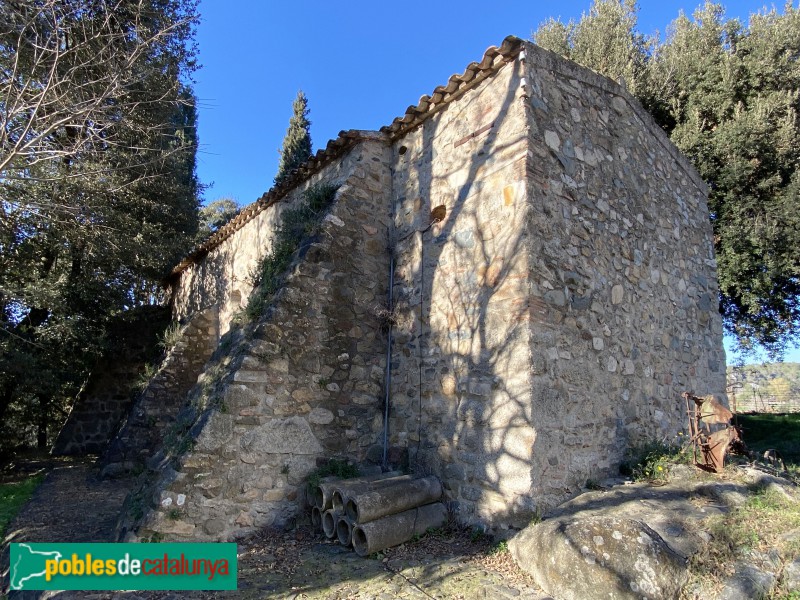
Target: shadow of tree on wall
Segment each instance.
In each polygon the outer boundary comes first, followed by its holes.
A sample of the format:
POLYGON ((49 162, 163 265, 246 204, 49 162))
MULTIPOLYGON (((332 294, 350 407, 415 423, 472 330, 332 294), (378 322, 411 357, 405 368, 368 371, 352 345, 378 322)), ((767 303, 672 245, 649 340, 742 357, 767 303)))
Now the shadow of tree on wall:
MULTIPOLYGON (((494 125, 480 141, 461 148, 471 151, 462 185, 453 190, 447 180, 452 173, 436 171, 432 160, 423 161, 418 193, 421 200, 411 235, 400 227, 397 238, 413 237, 415 258, 421 256, 418 269, 409 268, 405 278, 421 291, 417 297, 399 289, 399 304, 406 309, 405 321, 413 324, 413 335, 399 352, 416 353, 417 373, 408 375, 418 395, 404 412, 418 422, 406 422, 407 429, 417 429, 417 438, 409 443, 413 463, 419 470, 432 472, 444 478, 449 496, 456 500, 461 519, 471 522, 505 520, 508 503, 527 520, 536 510, 533 458, 537 453, 536 423, 530 395, 528 333, 526 215, 528 201, 518 192, 504 203, 504 185, 525 179, 527 128, 511 133, 505 121, 521 110, 523 124, 528 113, 519 96, 521 72, 511 73, 501 101, 495 103, 490 118, 494 125), (445 220, 427 229, 426 217, 439 203, 449 206, 445 220), (491 157, 504 157, 505 164, 491 164, 491 157), (494 188, 487 178, 494 174, 494 188)), ((435 139, 441 135, 439 120, 433 117, 422 124, 422 156, 431 155, 435 139)), ((398 389, 394 389, 393 402, 398 404, 398 389)), ((483 123, 469 123, 475 130, 483 123)))

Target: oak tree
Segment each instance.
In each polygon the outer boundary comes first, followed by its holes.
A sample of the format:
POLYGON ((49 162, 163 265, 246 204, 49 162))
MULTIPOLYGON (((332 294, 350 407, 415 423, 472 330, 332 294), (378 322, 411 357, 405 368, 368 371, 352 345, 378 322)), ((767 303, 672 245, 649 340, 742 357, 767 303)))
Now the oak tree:
POLYGON ((723 5, 707 2, 690 17, 681 14, 668 26, 666 38, 641 35, 636 29, 636 3, 631 0, 594 0, 590 12, 577 22, 545 21, 534 34, 534 42, 625 83, 689 159, 710 186, 709 207, 714 232, 720 284, 720 308, 727 331, 735 336, 742 350, 762 347, 773 357, 779 357, 787 346, 800 340, 800 198, 800 121, 797 116, 800 109, 800 11, 787 2, 782 13, 774 9, 750 15, 748 24, 725 18, 723 5))

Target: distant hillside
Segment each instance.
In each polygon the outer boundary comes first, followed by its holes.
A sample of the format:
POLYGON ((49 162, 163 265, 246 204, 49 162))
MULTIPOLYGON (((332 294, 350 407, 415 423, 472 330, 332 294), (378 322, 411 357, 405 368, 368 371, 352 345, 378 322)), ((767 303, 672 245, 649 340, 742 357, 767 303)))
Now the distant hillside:
POLYGON ((800 412, 800 363, 768 363, 761 365, 729 366, 727 373, 729 396, 732 408, 735 407, 738 412, 756 411, 761 412, 800 412))

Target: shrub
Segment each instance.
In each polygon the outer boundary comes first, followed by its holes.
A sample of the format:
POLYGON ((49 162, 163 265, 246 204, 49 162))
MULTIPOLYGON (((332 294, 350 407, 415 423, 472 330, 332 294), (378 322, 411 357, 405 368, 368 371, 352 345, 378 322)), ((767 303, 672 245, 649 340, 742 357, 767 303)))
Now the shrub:
MULTIPOLYGON (((629 448, 626 453, 626 457, 620 467, 620 473, 630 476, 637 481, 649 481, 653 482, 664 481, 668 479, 670 465, 689 462, 690 458, 689 454, 678 440, 671 443, 662 440, 653 440, 640 445, 629 448)), ((680 433, 678 437, 682 437, 680 433)))
POLYGON ((337 459, 330 459, 326 464, 318 468, 309 475, 307 482, 308 490, 311 491, 318 486, 323 478, 331 476, 337 477, 343 479, 349 479, 359 476, 360 472, 358 466, 351 463, 345 460, 337 459))
POLYGON ((181 338, 182 334, 182 325, 176 321, 167 326, 167 327, 161 335, 158 343, 159 347, 163 349, 164 352, 167 352, 176 345, 181 338))

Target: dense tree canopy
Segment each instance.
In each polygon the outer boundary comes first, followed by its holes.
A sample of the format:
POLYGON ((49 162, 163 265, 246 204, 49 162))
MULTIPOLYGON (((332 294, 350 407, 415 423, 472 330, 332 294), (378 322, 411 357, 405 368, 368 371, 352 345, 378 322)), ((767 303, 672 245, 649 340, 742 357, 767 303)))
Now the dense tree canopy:
POLYGON ((636 29, 636 2, 632 0, 595 0, 590 11, 577 22, 545 21, 534 34, 534 42, 625 83, 694 164, 710 186, 709 202, 718 262, 721 294, 720 307, 727 330, 736 336, 743 349, 761 346, 773 356, 780 356, 786 345, 800 340, 800 176, 800 120, 800 12, 789 1, 782 12, 774 10, 751 15, 747 26, 736 19, 725 19, 723 6, 708 2, 690 18, 682 14, 669 25, 665 39, 642 36, 636 29))
POLYGON ((103 350, 106 322, 129 307, 154 301, 160 293, 159 279, 190 243, 197 229, 198 184, 195 173, 196 131, 195 101, 187 79, 194 68, 193 26, 195 5, 193 0, 9 0, 0 4, 0 425, 4 444, 27 440, 35 428, 41 445, 103 350))
POLYGON ((275 180, 276 185, 280 184, 292 171, 301 165, 312 155, 312 145, 310 133, 310 122, 308 118, 309 111, 307 98, 303 92, 299 91, 296 98, 293 102, 293 113, 282 146, 278 170, 275 180))

